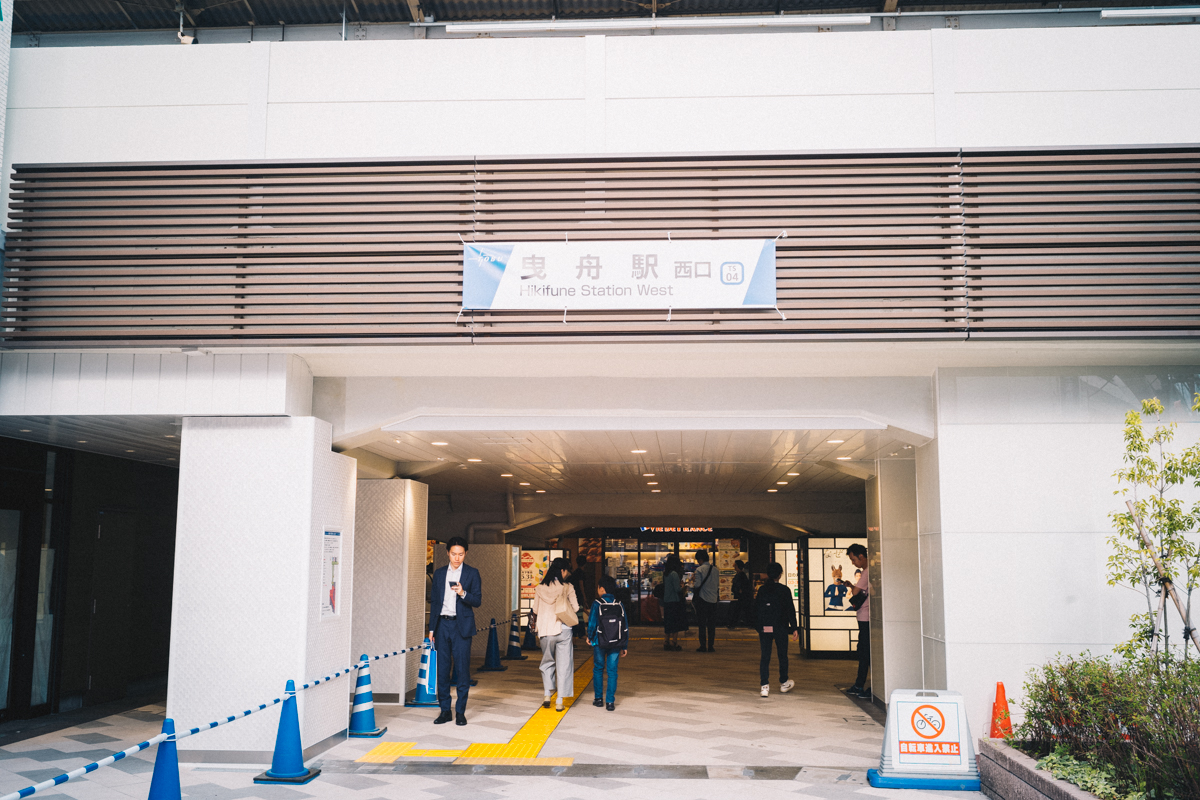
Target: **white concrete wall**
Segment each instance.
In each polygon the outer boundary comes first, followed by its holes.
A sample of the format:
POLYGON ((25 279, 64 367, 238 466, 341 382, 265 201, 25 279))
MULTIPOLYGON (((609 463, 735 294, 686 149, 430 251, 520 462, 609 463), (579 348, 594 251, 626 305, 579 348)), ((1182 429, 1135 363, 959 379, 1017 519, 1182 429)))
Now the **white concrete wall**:
MULTIPOLYGON (((424 562, 426 543, 427 487, 412 480, 359 480, 355 512, 355 585, 357 600, 353 624, 352 651, 355 658, 365 653, 372 656, 420 645, 424 637, 424 562)), ((414 688, 421 652, 371 662, 372 686, 376 702, 402 702, 406 692, 414 688)))
MULTIPOLYGON (((186 418, 183 429, 176 542, 167 713, 184 729, 221 718, 280 696, 289 678, 299 685, 347 667, 351 662, 350 644, 353 603, 355 481, 353 460, 330 451, 330 425, 314 418, 203 418, 186 418), (342 611, 336 618, 320 619, 322 536, 325 529, 340 529, 344 537, 342 611)), ((277 707, 180 741, 182 760, 269 762, 280 714, 277 707)), ((348 677, 301 692, 298 697, 302 746, 309 749, 346 729, 348 717, 348 677)))
POLYGON ((0 353, 0 415, 36 416, 43 415, 279 415, 306 416, 312 412, 312 374, 301 357, 279 354, 86 353, 0 353))
POLYGON ((824 33, 322 42, 13 49, 3 175, 13 163, 560 154, 1178 143, 1200 141, 1200 25, 824 33))
POLYGON ((920 583, 918 548, 915 461, 908 459, 885 459, 876 461, 876 475, 867 482, 867 515, 871 593, 871 626, 872 688, 875 696, 886 702, 892 690, 923 688, 920 606, 920 583))
POLYGON ((944 604, 944 636, 939 640, 934 613, 927 615, 924 642, 928 653, 944 639, 946 688, 964 693, 973 732, 986 732, 997 680, 1018 700, 1027 671, 1061 653, 1107 653, 1115 643, 1129 639, 1128 615, 1145 607, 1140 594, 1106 584, 1106 563, 1112 526, 1107 515, 1122 508, 1113 472, 1122 467, 1124 412, 1157 395, 1170 409, 1170 419, 1180 422, 1176 441, 1189 444, 1200 438, 1200 420, 1187 410, 1197 367, 1176 369, 1044 370, 940 370, 938 375, 939 423, 936 459, 922 459, 921 476, 937 471, 939 525, 933 511, 922 508, 922 541, 940 538, 940 563, 936 546, 922 551, 922 569, 942 576, 940 597, 944 604))

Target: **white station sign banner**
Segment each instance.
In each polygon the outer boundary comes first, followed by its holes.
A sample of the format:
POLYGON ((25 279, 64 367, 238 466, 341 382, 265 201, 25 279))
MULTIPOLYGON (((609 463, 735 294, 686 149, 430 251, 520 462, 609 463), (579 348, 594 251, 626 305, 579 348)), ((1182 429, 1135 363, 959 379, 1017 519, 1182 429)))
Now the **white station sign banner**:
POLYGON ((469 244, 464 247, 464 308, 478 310, 546 310, 705 309, 767 308, 776 306, 775 241, 768 239, 733 239, 729 240, 678 240, 485 243, 469 244))

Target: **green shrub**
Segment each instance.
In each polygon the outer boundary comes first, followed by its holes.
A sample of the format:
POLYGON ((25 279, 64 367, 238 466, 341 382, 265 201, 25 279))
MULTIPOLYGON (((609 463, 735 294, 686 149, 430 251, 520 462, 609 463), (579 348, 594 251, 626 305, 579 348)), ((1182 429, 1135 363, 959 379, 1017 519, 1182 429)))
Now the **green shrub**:
POLYGON ((1125 793, 1120 789, 1111 765, 1080 761, 1069 754, 1064 746, 1060 745, 1055 751, 1038 761, 1037 768, 1048 771, 1056 778, 1065 780, 1095 795, 1102 800, 1144 800, 1145 796, 1142 792, 1125 793))
POLYGON ((1200 663, 1164 655, 1118 660, 1087 656, 1060 658, 1032 671, 1025 685, 1024 719, 1014 732, 1014 744, 1038 758, 1054 752, 1100 768, 1119 797, 1138 792, 1153 800, 1200 800, 1200 663))

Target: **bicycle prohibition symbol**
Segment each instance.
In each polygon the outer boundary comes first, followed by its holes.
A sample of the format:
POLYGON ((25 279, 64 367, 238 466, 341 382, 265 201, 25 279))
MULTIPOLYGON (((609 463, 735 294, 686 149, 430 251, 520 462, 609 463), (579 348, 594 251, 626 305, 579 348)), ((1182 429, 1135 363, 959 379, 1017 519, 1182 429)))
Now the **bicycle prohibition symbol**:
POLYGON ((945 721, 942 713, 937 707, 930 705, 922 705, 914 710, 911 720, 912 728, 917 735, 926 739, 932 739, 941 735, 945 728, 945 721))

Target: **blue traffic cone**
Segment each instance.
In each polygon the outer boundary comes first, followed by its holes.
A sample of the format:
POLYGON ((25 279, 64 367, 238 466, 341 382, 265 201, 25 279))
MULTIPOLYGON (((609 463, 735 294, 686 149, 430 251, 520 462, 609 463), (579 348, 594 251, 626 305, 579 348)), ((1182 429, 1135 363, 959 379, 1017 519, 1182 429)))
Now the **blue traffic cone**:
POLYGON ((540 650, 537 640, 536 634, 531 623, 525 626, 525 635, 521 647, 522 650, 540 650))
POLYGON ((496 624, 495 619, 492 619, 489 631, 488 642, 486 651, 484 664, 476 671, 505 671, 508 667, 501 665, 496 624))
POLYGON ((376 728, 371 680, 369 668, 369 657, 363 653, 356 684, 349 725, 348 736, 352 738, 379 738, 387 731, 386 727, 376 728))
POLYGON ((433 650, 429 639, 425 638, 418 675, 416 690, 413 700, 405 703, 405 707, 420 707, 439 706, 437 695, 437 653, 433 650))
POLYGON ((519 612, 514 611, 510 627, 510 634, 508 642, 507 653, 502 657, 506 660, 525 660, 529 658, 522 653, 520 638, 520 631, 519 612))
POLYGON ((309 769, 305 767, 301 742, 294 681, 288 679, 285 690, 286 695, 281 709, 276 741, 271 768, 253 779, 256 784, 270 783, 305 784, 312 780, 320 774, 320 769, 309 769))
POLYGON ((181 788, 178 763, 177 745, 174 737, 175 731, 173 719, 165 718, 160 732, 171 735, 169 738, 159 743, 154 765, 148 800, 181 800, 181 788))

